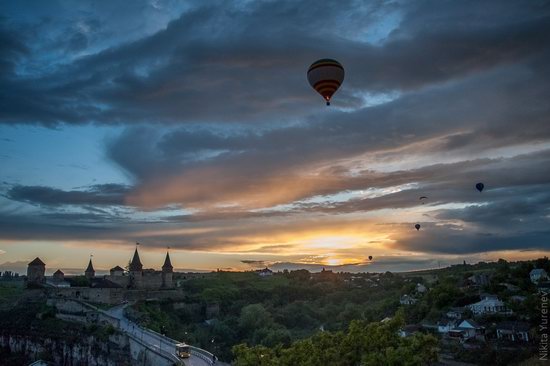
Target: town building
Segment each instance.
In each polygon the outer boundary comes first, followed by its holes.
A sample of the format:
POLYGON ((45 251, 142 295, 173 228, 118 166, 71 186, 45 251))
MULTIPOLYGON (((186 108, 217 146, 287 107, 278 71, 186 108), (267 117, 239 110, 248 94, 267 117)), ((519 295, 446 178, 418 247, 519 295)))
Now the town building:
POLYGON ((257 272, 260 277, 268 277, 273 275, 273 271, 269 269, 266 267, 265 269, 259 270, 257 272))
POLYGON ((530 328, 529 324, 524 322, 518 321, 504 321, 497 324, 496 328, 497 334, 497 338, 500 339, 507 340, 515 342, 528 342, 530 338, 529 337, 529 332, 530 328))
POLYGON ((406 294, 400 297, 400 304, 403 305, 412 305, 416 303, 417 301, 417 299, 413 297, 406 294))
POLYGON ((449 337, 459 339, 463 341, 474 338, 479 338, 483 339, 484 337, 485 329, 472 319, 466 319, 461 322, 457 327, 449 331, 449 337))
POLYGON ((501 314, 506 315, 511 313, 511 310, 507 309, 503 301, 500 300, 495 296, 486 295, 481 301, 468 305, 468 307, 474 315, 495 314, 501 314))
POLYGON ((454 319, 462 319, 465 309, 462 307, 452 307, 446 312, 446 316, 449 318, 454 319))
POLYGON ((532 269, 530 273, 530 279, 532 283, 536 284, 541 281, 547 280, 548 278, 547 272, 543 269, 532 269))
POLYGON ((445 333, 443 334, 449 333, 449 331, 457 327, 457 320, 455 319, 451 319, 443 318, 438 321, 437 326, 439 334, 440 333, 445 333))

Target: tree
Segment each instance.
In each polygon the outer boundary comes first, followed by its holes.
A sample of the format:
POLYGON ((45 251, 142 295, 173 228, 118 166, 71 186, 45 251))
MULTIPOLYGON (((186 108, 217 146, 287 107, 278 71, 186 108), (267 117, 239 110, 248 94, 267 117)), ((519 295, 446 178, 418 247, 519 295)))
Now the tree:
POLYGON ((250 366, 254 365, 269 366, 288 366, 301 365, 306 366, 327 365, 336 366, 359 365, 365 366, 386 365, 402 365, 421 366, 437 360, 437 339, 431 335, 417 334, 411 337, 403 338, 398 335, 398 329, 404 325, 403 311, 398 311, 392 320, 386 323, 367 323, 363 321, 352 321, 347 332, 320 332, 309 338, 295 342, 289 347, 278 346, 273 348, 267 348, 263 346, 249 347, 243 344, 234 347, 233 352, 235 356, 234 366, 250 366))
POLYGON ((249 334, 258 329, 270 326, 273 322, 271 315, 261 304, 251 304, 253 305, 248 305, 242 308, 241 314, 239 320, 239 327, 245 334, 249 334))

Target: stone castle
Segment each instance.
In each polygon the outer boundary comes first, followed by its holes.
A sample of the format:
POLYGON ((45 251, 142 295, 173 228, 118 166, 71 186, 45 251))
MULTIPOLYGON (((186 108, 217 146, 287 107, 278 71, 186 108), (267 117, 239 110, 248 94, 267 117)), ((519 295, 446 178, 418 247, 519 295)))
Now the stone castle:
MULTIPOLYGON (((105 278, 126 288, 139 289, 166 289, 174 287, 173 280, 173 267, 170 258, 169 253, 167 252, 164 263, 160 272, 153 269, 144 269, 139 256, 138 250, 136 247, 132 260, 129 265, 128 273, 125 273, 123 269, 119 266, 110 269, 110 274, 105 278)), ((91 267, 91 259, 89 265, 91 267)))
MULTIPOLYGON (((110 274, 100 277, 96 277, 94 268, 91 258, 84 274, 90 283, 91 287, 107 286, 112 285, 119 288, 141 290, 151 290, 170 289, 174 288, 173 273, 173 268, 170 258, 169 253, 167 252, 164 263, 160 271, 152 269, 144 269, 140 259, 137 246, 127 271, 118 265, 110 269, 110 274)), ((50 285, 56 287, 70 287, 61 285, 66 282, 62 270, 57 270, 52 277, 48 279, 45 275, 45 263, 37 257, 28 264, 27 275, 27 283, 30 285, 50 285)))

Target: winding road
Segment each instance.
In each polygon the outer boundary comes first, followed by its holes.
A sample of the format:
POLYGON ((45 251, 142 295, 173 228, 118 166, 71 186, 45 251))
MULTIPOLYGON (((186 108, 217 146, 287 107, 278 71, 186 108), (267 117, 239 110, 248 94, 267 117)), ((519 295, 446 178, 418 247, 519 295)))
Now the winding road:
MULTIPOLYGON (((180 343, 180 342, 158 334, 145 328, 140 327, 139 325, 131 321, 124 316, 124 309, 129 304, 123 304, 109 309, 105 312, 119 320, 119 329, 127 333, 132 335, 151 347, 157 349, 161 352, 170 353, 176 356, 176 344, 180 343)), ((211 366, 212 362, 205 356, 193 354, 187 359, 183 359, 186 366, 211 366)), ((220 362, 216 362, 215 365, 224 365, 220 362)))

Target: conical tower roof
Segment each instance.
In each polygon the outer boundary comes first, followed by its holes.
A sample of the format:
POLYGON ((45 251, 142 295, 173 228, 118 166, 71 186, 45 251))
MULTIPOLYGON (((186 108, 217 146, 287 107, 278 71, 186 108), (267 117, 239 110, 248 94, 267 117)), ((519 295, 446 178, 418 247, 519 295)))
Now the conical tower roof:
POLYGON ((169 254, 169 252, 167 252, 164 264, 163 263, 162 270, 165 272, 172 272, 173 268, 173 266, 172 266, 169 254))
POLYGON ((142 263, 141 263, 138 251, 136 246, 134 255, 129 267, 129 270, 132 271, 141 271, 143 267, 142 263))
POLYGON ((93 267, 92 260, 90 257, 89 263, 85 271, 86 272, 95 272, 94 268, 93 267))
POLYGON ((27 265, 39 265, 41 266, 46 264, 41 260, 39 260, 41 259, 37 257, 27 265))

